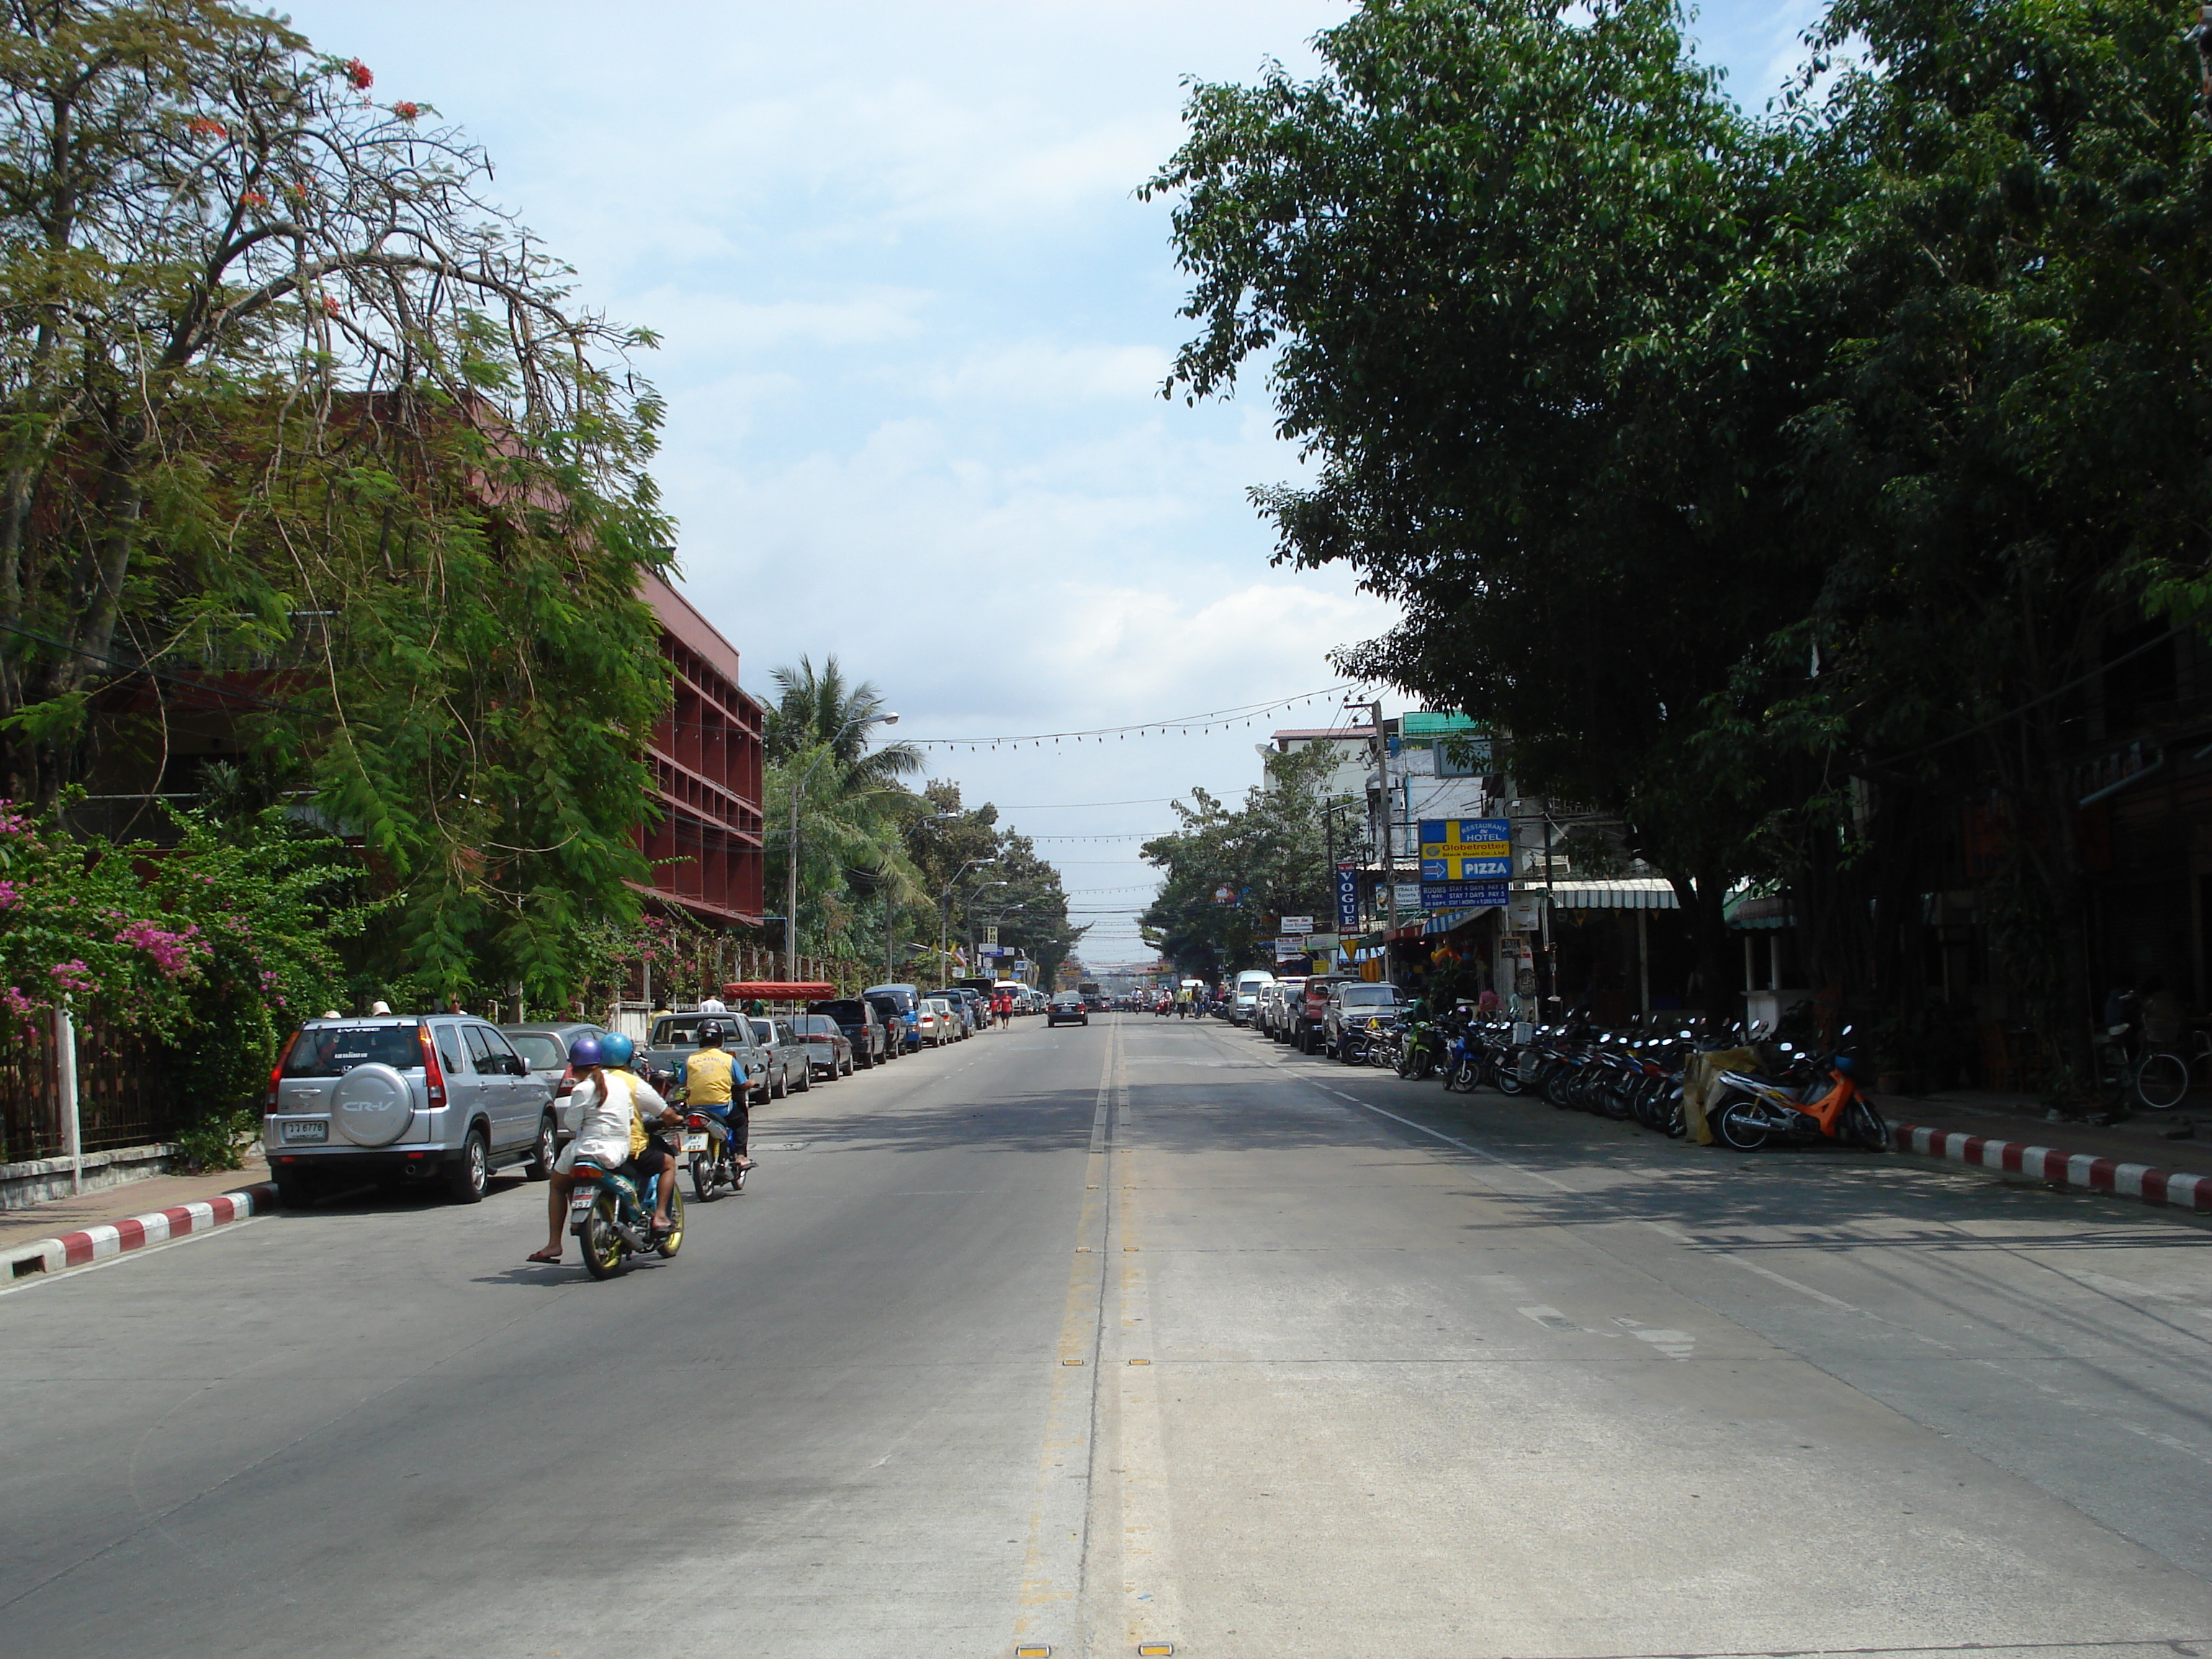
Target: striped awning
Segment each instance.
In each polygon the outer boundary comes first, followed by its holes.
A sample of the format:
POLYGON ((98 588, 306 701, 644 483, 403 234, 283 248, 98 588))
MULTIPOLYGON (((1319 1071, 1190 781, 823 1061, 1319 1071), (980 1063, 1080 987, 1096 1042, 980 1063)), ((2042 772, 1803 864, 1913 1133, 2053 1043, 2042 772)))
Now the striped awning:
POLYGON ((1662 878, 1632 878, 1557 881, 1547 889, 1534 885, 1522 889, 1521 896, 1538 896, 1548 892, 1553 906, 1565 909, 1679 910, 1679 902, 1671 884, 1662 878))

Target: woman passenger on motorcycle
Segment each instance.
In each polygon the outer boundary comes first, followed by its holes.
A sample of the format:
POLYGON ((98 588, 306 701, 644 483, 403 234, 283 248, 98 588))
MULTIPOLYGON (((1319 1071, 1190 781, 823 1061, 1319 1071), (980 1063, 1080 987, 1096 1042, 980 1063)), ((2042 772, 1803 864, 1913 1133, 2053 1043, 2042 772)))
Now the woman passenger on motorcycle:
POLYGON ((642 1096, 660 1099, 641 1079, 610 1065, 606 1048, 619 1042, 626 1061, 631 1046, 627 1038, 586 1036, 577 1039, 569 1052, 569 1065, 581 1073, 565 1105, 564 1116, 574 1136, 557 1158, 549 1185, 549 1237, 547 1245, 526 1258, 533 1263, 558 1264, 563 1257, 563 1229, 569 1194, 575 1184, 573 1168, 579 1160, 608 1170, 619 1170, 631 1157, 634 1144, 645 1137, 639 1116, 642 1096))

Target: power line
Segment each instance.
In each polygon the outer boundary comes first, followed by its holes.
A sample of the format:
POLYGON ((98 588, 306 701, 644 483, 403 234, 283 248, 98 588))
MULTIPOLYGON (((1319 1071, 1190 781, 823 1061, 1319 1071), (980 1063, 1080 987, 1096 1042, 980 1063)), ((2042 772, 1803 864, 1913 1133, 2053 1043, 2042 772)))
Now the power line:
POLYGON ((1270 714, 1313 702, 1352 688, 1356 683, 1346 682, 1315 691, 1275 698, 1262 702, 1116 726, 1052 732, 957 738, 938 739, 902 738, 902 743, 913 747, 981 750, 1027 744, 1035 746, 1068 740, 1099 740, 1152 733, 1188 735, 1194 727, 1201 732, 1251 721, 1270 714))

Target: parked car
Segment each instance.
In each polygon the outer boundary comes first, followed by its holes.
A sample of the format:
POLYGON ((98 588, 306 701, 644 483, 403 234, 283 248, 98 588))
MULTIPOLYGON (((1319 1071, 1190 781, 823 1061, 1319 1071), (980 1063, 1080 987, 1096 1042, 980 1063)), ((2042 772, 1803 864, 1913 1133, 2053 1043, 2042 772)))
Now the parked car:
POLYGON ((940 1047, 958 1040, 959 1033, 957 1018, 942 997, 927 997, 921 1000, 921 1017, 924 1038, 931 1047, 940 1047))
POLYGON ((795 1017, 789 1022, 793 1036, 807 1052, 811 1075, 833 1080, 851 1074, 855 1067, 854 1045, 838 1021, 827 1014, 810 1013, 795 1017))
POLYGON ((810 1005, 810 1013, 834 1019, 849 1042, 854 1066, 870 1069, 884 1062, 891 1054, 891 1043, 886 1025, 875 1003, 865 998, 827 1000, 810 1005))
POLYGON ((1089 1024, 1089 1013, 1086 1000, 1079 992, 1066 992, 1055 994, 1051 1000, 1047 1011, 1048 1026, 1054 1026, 1064 1024, 1089 1024))
POLYGON ((1402 1009, 1395 986, 1390 983, 1348 980, 1338 981, 1329 992, 1325 1018, 1324 1050, 1332 1057, 1340 1056, 1342 1026, 1347 1019, 1362 1020, 1379 1016, 1394 1017, 1402 1009))
POLYGON ((576 1079, 568 1057, 575 1042, 586 1036, 596 1037, 606 1034, 604 1027, 587 1022, 550 1022, 502 1024, 497 1027, 533 1074, 545 1079, 552 1087, 555 1104, 559 1105, 573 1090, 576 1079))
POLYGON ((749 1105, 759 1103, 769 1097, 769 1054, 754 1041, 750 1024, 744 1017, 732 1014, 690 1012, 661 1016, 654 1021, 650 1042, 640 1050, 635 1063, 640 1067, 675 1073, 680 1079, 685 1061, 696 1048, 699 1026, 710 1020, 722 1028, 724 1047, 732 1054, 733 1091, 742 1085, 749 1105))
POLYGON ((1291 1018, 1304 997, 1304 976, 1291 976, 1279 979, 1263 991, 1255 1014, 1255 1024, 1262 1034, 1277 1042, 1288 1041, 1291 1018))
POLYGON ((1328 994, 1334 987, 1346 981, 1346 975, 1309 975, 1301 990, 1301 994, 1291 1014, 1289 1040, 1292 1047, 1306 1054, 1321 1054, 1324 1044, 1328 994))
POLYGON ((491 1024, 466 1016, 390 1016, 362 1019, 309 1020, 295 1030, 271 1076, 264 1103, 264 1139, 281 1196, 287 1205, 301 1205, 339 1182, 365 1179, 436 1180, 457 1202, 480 1201, 493 1170, 520 1164, 534 1180, 547 1178, 557 1151, 554 1085, 533 1070, 491 1024))
POLYGON ((967 1036, 988 1028, 989 1017, 980 994, 973 988, 956 986, 945 994, 952 1003, 956 1012, 962 1016, 967 1036))
POLYGON ((896 982, 869 988, 863 992, 864 996, 872 1000, 881 997, 887 998, 896 1006, 897 1028, 901 1032, 903 1049, 908 1052, 917 1051, 922 1045, 920 1014, 921 994, 917 986, 910 982, 896 982))
POLYGON ((766 1098, 783 1097, 794 1091, 804 1091, 811 1088, 812 1078, 811 1057, 805 1045, 793 1034, 789 1020, 755 1015, 750 1020, 755 1043, 769 1055, 766 1098))

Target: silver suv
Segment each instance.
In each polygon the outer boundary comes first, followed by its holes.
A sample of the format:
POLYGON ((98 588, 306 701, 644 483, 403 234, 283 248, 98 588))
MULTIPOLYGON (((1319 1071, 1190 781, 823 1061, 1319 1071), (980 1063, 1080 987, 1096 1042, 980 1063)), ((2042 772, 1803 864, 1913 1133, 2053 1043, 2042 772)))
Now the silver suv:
POLYGON ((480 1201, 493 1169, 520 1164, 533 1181, 549 1176, 557 1143, 552 1083, 530 1068, 494 1026, 473 1017, 459 1015, 311 1020, 296 1030, 272 1076, 264 1107, 264 1144, 283 1201, 298 1206, 334 1183, 366 1179, 436 1181, 459 1203, 480 1201))

